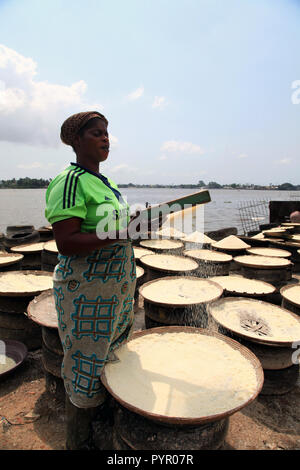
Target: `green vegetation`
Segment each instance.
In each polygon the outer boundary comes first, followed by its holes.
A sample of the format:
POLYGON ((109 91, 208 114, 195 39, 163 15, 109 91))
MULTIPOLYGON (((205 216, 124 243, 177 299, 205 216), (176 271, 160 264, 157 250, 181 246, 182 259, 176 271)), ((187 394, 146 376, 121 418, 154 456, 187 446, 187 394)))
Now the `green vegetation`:
POLYGON ((200 180, 197 184, 190 184, 168 185, 161 185, 157 184, 149 185, 143 185, 130 183, 128 184, 118 184, 119 188, 175 188, 198 189, 243 189, 266 190, 300 190, 300 185, 293 185, 289 183, 285 183, 280 185, 274 185, 272 184, 264 186, 263 185, 245 184, 239 184, 235 183, 222 185, 216 182, 209 182, 207 185, 204 181, 200 180))
POLYGON ((41 179, 32 179, 28 177, 24 177, 26 178, 21 178, 17 180, 14 178, 10 180, 4 180, 0 181, 0 188, 3 189, 24 189, 47 188, 51 180, 51 179, 47 180, 41 179))
MULTIPOLYGON (((202 179, 196 184, 180 184, 176 185, 154 184, 135 184, 131 183, 125 184, 118 184, 119 188, 152 188, 195 189, 243 189, 266 190, 290 190, 288 191, 300 190, 300 185, 293 185, 289 183, 285 183, 278 185, 271 184, 266 186, 250 184, 239 184, 235 183, 223 185, 213 181, 206 184, 202 179)), ((47 188, 52 178, 48 180, 41 179, 32 179, 27 177, 16 180, 15 178, 8 180, 0 180, 0 189, 42 189, 47 188)))

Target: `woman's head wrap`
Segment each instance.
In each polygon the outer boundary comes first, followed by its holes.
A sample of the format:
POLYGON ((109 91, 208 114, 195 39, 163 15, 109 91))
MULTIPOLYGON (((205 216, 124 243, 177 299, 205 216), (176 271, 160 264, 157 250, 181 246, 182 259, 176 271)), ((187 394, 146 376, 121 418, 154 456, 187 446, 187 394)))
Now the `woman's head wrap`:
POLYGON ((80 130, 89 120, 94 118, 98 118, 102 120, 107 124, 109 124, 107 120, 103 115, 96 111, 91 111, 89 112, 83 112, 75 114, 71 116, 65 120, 61 127, 61 132, 60 136, 63 143, 73 146, 74 140, 80 130))

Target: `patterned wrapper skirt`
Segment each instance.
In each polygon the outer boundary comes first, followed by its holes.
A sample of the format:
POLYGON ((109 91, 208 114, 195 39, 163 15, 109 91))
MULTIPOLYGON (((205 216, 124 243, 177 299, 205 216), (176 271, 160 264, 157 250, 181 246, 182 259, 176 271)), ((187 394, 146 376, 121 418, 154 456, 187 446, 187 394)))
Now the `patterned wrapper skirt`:
POLYGON ((127 340, 132 332, 134 317, 133 306, 136 281, 136 274, 134 254, 130 241, 121 241, 84 256, 58 256, 59 262, 54 271, 54 291, 55 301, 58 318, 58 329, 64 352, 64 356, 61 371, 66 391, 71 402, 79 408, 88 408, 100 405, 103 401, 104 391, 100 379, 101 373, 106 362, 117 360, 113 352, 118 347, 127 340))

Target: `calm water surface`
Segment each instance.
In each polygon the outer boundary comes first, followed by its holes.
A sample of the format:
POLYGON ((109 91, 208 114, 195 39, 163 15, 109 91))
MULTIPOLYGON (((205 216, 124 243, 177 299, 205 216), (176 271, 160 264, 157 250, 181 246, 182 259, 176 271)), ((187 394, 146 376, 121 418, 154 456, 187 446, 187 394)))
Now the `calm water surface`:
MULTIPOLYGON (((241 222, 241 214, 238 209, 241 202, 249 204, 252 200, 256 205, 258 201, 281 200, 300 200, 300 191, 280 191, 248 190, 228 190, 221 189, 217 190, 210 190, 211 202, 204 205, 204 230, 208 231, 231 226, 238 227, 238 233, 243 234, 243 226, 241 222)), ((45 189, 0 189, 0 232, 5 232, 8 225, 19 225, 28 224, 33 225, 37 228, 44 225, 49 225, 44 216, 45 204, 45 189)), ((157 189, 147 188, 143 189, 131 188, 126 188, 121 191, 127 198, 129 204, 157 204, 166 201, 171 200, 196 191, 189 189, 171 189, 167 188, 157 189)), ((253 210, 260 218, 259 223, 265 223, 269 220, 263 220, 258 208, 253 210)))

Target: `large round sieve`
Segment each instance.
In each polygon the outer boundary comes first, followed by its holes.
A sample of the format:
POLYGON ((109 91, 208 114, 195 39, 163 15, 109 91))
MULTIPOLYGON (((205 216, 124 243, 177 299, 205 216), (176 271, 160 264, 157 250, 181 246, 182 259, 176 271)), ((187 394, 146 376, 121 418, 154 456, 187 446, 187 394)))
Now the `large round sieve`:
POLYGON ((238 264, 242 266, 254 268, 265 269, 276 269, 280 268, 282 269, 290 267, 294 264, 290 261, 285 258, 280 258, 267 256, 253 255, 245 255, 243 256, 238 256, 233 259, 238 264))
POLYGON ((53 277, 52 273, 44 271, 25 270, 23 271, 12 271, 4 272, 0 273, 0 296, 5 297, 28 297, 32 296, 37 295, 44 291, 52 288, 53 282, 53 277), (8 277, 8 275, 10 280, 14 275, 16 280, 20 279, 25 276, 33 276, 32 283, 32 287, 28 289, 24 289, 20 288, 19 290, 15 289, 12 290, 8 289, 5 290, 5 286, 4 282, 6 277, 8 277), (37 285, 39 284, 34 285, 34 278, 43 277, 41 276, 45 277, 45 286, 37 285))
POLYGON ((296 342, 300 341, 300 317, 288 310, 273 304, 260 300, 242 297, 227 297, 218 300, 208 305, 208 312, 218 324, 238 336, 257 343, 273 346, 291 347, 296 342), (290 330, 295 334, 294 338, 281 339, 272 335, 272 320, 274 332, 274 320, 270 317, 272 309, 277 318, 276 321, 280 319, 282 326, 286 321, 291 323, 290 330), (297 326, 297 332, 294 331, 297 326))
POLYGON ((49 289, 33 299, 29 304, 27 310, 27 314, 30 319, 31 320, 40 325, 50 328, 58 328, 58 323, 57 314, 55 306, 55 300, 52 289, 49 289))
POLYGON ((206 303, 212 302, 220 298, 223 292, 223 288, 217 283, 206 279, 190 276, 167 276, 162 278, 161 278, 150 281, 144 284, 139 290, 142 297, 149 302, 159 305, 163 305, 169 307, 184 307, 206 303), (194 281, 190 283, 191 285, 191 289, 196 289, 197 284, 199 287, 197 288, 205 289, 206 286, 212 288, 212 296, 208 299, 201 299, 200 295, 198 300, 182 301, 173 301, 167 302, 163 300, 159 300, 157 297, 147 294, 148 287, 151 286, 159 287, 161 286, 165 287, 167 280, 167 285, 171 286, 171 283, 175 283, 177 279, 188 285, 189 281, 194 281))
MULTIPOLYGON (((137 332, 133 334, 129 341, 132 341, 142 336, 154 334, 179 333, 183 332, 188 334, 192 333, 202 335, 214 337, 224 342, 242 355, 253 366, 257 381, 255 390, 251 397, 235 408, 229 409, 225 412, 190 418, 174 416, 167 416, 146 411, 129 403, 121 398, 110 386, 106 374, 106 370, 107 366, 104 367, 101 377, 103 385, 114 398, 118 402, 123 406, 133 412, 154 421, 176 425, 199 425, 223 419, 233 414, 246 406, 254 400, 260 392, 263 386, 264 376, 260 362, 254 354, 236 341, 219 334, 212 333, 205 329, 190 327, 173 326, 171 327, 160 327, 137 332)), ((128 384, 132 385, 128 377, 128 384)))

